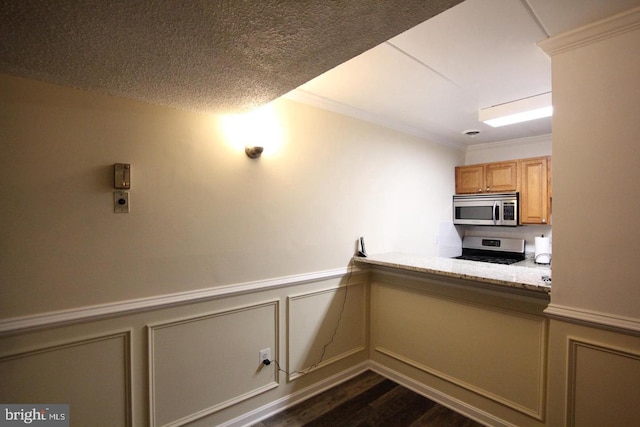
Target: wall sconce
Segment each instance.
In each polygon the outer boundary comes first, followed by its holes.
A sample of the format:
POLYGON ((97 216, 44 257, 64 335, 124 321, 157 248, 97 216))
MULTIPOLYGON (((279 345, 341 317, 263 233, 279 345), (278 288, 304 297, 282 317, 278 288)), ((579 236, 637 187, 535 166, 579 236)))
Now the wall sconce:
POLYGON ((479 110, 479 120, 493 127, 498 127, 551 116, 553 112, 551 92, 530 97, 479 110))
POLYGON ((259 158, 264 154, 267 156, 273 156, 277 152, 283 142, 283 128, 275 107, 273 102, 246 113, 225 115, 220 117, 222 130, 227 141, 238 152, 243 149, 248 158, 255 159, 259 158), (255 144, 259 140, 259 145, 255 144))
POLYGON ((245 146, 245 151, 246 155, 250 158, 255 159, 260 157, 262 153, 264 148, 261 146, 245 146))

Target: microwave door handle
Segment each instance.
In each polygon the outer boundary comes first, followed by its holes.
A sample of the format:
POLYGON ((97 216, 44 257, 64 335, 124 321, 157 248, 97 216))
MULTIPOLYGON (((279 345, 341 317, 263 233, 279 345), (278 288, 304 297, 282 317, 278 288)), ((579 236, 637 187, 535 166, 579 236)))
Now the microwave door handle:
POLYGON ((494 202, 492 213, 492 217, 494 225, 497 225, 498 214, 497 209, 498 211, 498 203, 499 202, 495 201, 494 202))

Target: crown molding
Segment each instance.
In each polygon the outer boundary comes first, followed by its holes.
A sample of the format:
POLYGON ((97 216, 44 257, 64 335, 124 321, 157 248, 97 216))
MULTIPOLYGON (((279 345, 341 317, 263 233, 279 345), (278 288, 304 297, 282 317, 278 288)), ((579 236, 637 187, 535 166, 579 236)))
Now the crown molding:
POLYGON ((545 134, 536 136, 521 138, 509 140, 484 143, 471 145, 467 147, 467 151, 477 151, 498 148, 504 148, 508 147, 521 146, 525 144, 532 144, 546 142, 551 141, 552 137, 552 134, 545 134))
POLYGON ((549 55, 552 56, 579 48, 580 47, 635 30, 640 28, 640 6, 629 10, 578 28, 573 30, 568 31, 538 42, 538 46, 549 55))
POLYGON ((410 125, 406 125, 359 109, 351 106, 328 99, 298 88, 293 90, 282 96, 283 98, 322 109, 394 130, 438 144, 443 145, 460 150, 465 150, 465 145, 446 140, 441 137, 410 125))

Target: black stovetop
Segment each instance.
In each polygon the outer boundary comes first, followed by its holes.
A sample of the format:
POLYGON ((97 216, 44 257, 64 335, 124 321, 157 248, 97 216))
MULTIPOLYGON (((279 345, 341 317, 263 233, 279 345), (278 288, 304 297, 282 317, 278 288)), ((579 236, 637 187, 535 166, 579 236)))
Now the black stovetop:
POLYGON ((507 265, 522 261, 522 259, 507 258, 501 257, 492 256, 472 255, 463 255, 456 257, 456 259, 467 260, 490 263, 507 265))
POLYGON ((507 265, 522 261, 525 259, 525 254, 516 252, 506 252, 463 248, 462 255, 454 258, 458 259, 499 264, 507 265))

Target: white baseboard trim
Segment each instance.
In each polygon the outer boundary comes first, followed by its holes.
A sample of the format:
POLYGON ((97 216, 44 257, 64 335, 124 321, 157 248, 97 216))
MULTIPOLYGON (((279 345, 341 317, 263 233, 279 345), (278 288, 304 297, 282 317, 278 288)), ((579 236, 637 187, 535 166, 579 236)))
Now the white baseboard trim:
POLYGON ((547 316, 553 319, 611 331, 631 335, 640 335, 640 320, 636 319, 612 315, 595 311, 570 307, 563 306, 551 303, 544 312, 547 316))
POLYGON ((495 416, 474 407, 404 375, 373 361, 369 361, 369 369, 425 397, 484 425, 496 427, 517 427, 517 426, 495 416))
POLYGON ((288 408, 296 405, 335 386, 348 380, 368 370, 370 362, 366 361, 325 379, 310 386, 283 397, 261 407, 219 425, 219 427, 241 427, 250 426, 278 413, 288 408))
POLYGON ((278 288, 340 277, 352 272, 357 273, 366 269, 355 267, 346 267, 335 269, 250 282, 228 285, 197 290, 122 301, 38 314, 0 320, 0 336, 17 333, 89 321, 99 319, 187 304, 189 304, 278 288))

